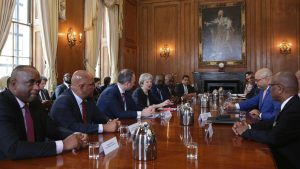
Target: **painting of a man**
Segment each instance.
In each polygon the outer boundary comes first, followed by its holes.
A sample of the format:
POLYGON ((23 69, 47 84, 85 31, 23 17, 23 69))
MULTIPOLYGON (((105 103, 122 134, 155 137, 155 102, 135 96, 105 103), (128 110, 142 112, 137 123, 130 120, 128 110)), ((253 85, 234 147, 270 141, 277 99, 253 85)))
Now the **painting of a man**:
POLYGON ((225 6, 223 7, 201 8, 201 20, 202 32, 200 32, 201 36, 203 61, 209 62, 220 61, 242 61, 242 47, 243 41, 242 43, 241 20, 241 6, 225 6))

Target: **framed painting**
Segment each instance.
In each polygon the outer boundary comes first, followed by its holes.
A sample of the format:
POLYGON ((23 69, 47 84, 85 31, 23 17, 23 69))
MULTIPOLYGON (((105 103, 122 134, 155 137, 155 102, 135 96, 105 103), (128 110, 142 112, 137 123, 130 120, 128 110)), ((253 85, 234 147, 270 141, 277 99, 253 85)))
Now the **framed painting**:
POLYGON ((59 0, 59 1, 58 16, 60 21, 65 21, 66 19, 66 0, 59 0))
POLYGON ((199 66, 215 66, 222 62, 223 63, 228 66, 244 67, 246 62, 245 50, 246 44, 245 33, 245 5, 243 1, 239 1, 237 2, 216 3, 204 4, 200 4, 199 7, 199 66))

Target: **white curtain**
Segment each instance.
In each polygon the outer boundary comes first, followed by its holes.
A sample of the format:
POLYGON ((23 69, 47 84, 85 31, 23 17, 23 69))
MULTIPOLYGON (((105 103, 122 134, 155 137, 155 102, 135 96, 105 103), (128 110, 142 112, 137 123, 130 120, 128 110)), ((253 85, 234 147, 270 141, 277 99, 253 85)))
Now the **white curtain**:
POLYGON ((15 0, 0 0, 0 54, 2 50, 8 36, 11 24, 13 14, 14 10, 14 9, 16 2, 15 0))
POLYGON ((104 0, 105 4, 107 8, 108 20, 108 29, 106 29, 108 37, 107 39, 108 43, 108 49, 109 57, 111 61, 111 76, 112 82, 117 82, 118 68, 119 43, 119 39, 122 35, 122 31, 123 7, 123 0, 104 0))
POLYGON ((100 49, 101 36, 102 28, 102 24, 104 16, 104 5, 102 1, 103 0, 86 0, 85 3, 85 13, 84 20, 85 40, 85 64, 86 70, 93 74, 95 76, 96 70, 96 66, 98 59, 99 61, 100 49))
POLYGON ((41 28, 41 37, 43 52, 43 56, 46 62, 45 75, 48 79, 48 83, 50 91, 53 91, 55 87, 57 82, 56 61, 57 48, 58 38, 58 4, 59 4, 58 0, 37 0, 37 6, 41 28))

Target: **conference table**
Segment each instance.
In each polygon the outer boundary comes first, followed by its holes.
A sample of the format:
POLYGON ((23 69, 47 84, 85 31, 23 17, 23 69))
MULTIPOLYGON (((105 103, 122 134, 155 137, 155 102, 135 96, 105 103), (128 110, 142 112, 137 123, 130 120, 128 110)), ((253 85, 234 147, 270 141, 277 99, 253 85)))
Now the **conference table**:
MULTIPOLYGON (((194 124, 191 126, 184 126, 180 125, 180 116, 178 112, 172 111, 172 117, 168 120, 159 118, 151 119, 144 119, 141 121, 147 121, 151 126, 156 135, 157 141, 157 159, 150 161, 140 161, 133 159, 132 148, 132 137, 124 138, 120 138, 118 133, 107 133, 96 135, 90 135, 90 141, 97 141, 104 142, 116 136, 120 147, 104 157, 102 154, 99 159, 89 159, 88 154, 88 148, 83 149, 76 152, 72 151, 63 153, 56 156, 22 160, 4 160, 0 161, 0 168, 7 169, 53 169, 57 168, 62 169, 92 169, 96 168, 103 169, 125 169, 129 168, 136 169, 183 169, 188 168, 211 169, 274 169, 276 168, 270 150, 266 145, 249 140, 247 140, 235 135, 231 129, 232 125, 228 124, 212 124, 213 133, 211 137, 208 133, 208 125, 198 120, 200 109, 200 105, 193 105, 195 116, 194 124), (198 143, 198 159, 194 160, 186 159, 187 150, 185 143, 191 140, 198 143)), ((129 120, 122 120, 122 123, 130 125, 138 121, 134 119, 129 120)))

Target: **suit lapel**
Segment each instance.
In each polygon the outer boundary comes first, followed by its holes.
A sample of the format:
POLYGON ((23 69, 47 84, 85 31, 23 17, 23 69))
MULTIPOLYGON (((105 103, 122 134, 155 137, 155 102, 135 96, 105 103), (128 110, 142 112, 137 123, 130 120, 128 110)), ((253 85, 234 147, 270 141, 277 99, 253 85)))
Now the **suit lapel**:
POLYGON ((76 99, 71 90, 69 89, 67 89, 68 95, 70 95, 72 97, 73 105, 75 105, 74 109, 75 107, 75 112, 74 113, 77 119, 79 120, 79 118, 81 122, 83 122, 81 112, 78 104, 77 103, 76 99))
POLYGON ((271 88, 267 89, 265 96, 264 98, 263 95, 263 90, 260 98, 260 104, 259 108, 260 110, 263 105, 266 99, 269 97, 270 93, 270 89, 271 88))
POLYGON ((273 127, 277 124, 279 120, 281 115, 284 114, 284 113, 289 106, 290 108, 290 105, 294 103, 296 100, 298 96, 296 96, 298 95, 294 96, 288 101, 280 112, 279 111, 275 118, 273 125, 273 127))

